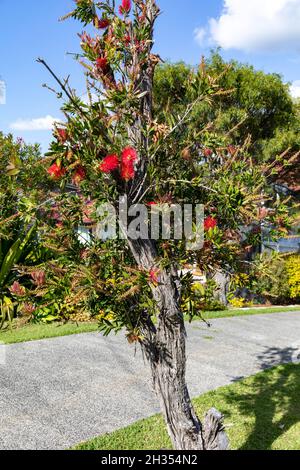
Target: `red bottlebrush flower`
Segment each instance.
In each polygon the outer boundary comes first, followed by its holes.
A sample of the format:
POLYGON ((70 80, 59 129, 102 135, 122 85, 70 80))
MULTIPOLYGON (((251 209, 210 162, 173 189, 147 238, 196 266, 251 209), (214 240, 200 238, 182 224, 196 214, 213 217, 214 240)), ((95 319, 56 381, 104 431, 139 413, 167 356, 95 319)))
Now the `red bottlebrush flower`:
POLYGON ((213 151, 209 148, 205 148, 203 151, 204 156, 207 157, 211 157, 213 153, 213 151))
POLYGON ((134 165, 138 158, 138 157, 137 153, 135 149, 131 147, 128 147, 123 150, 121 158, 121 178, 126 181, 129 181, 133 179, 135 175, 135 170, 134 165))
POLYGON ((25 296, 26 292, 24 287, 20 285, 20 283, 16 281, 15 281, 11 287, 9 289, 10 292, 14 295, 21 297, 25 296))
POLYGON ((66 172, 64 168, 60 167, 62 166, 55 163, 49 167, 47 171, 51 178, 55 180, 57 180, 64 176, 66 172))
POLYGON ((129 13, 131 9, 131 0, 122 0, 122 3, 120 7, 119 8, 119 13, 124 15, 129 13))
POLYGON ((100 18, 102 19, 98 19, 97 25, 99 29, 106 29, 110 24, 110 23, 109 19, 105 18, 100 18))
POLYGON ((45 272, 41 270, 38 270, 31 273, 31 276, 33 280, 37 286, 42 286, 44 285, 46 280, 46 276, 45 272))
POLYGON ((134 164, 131 162, 127 163, 122 163, 121 168, 121 178, 127 182, 133 179, 135 175, 135 171, 134 164))
POLYGON ((158 203, 154 201, 152 201, 146 204, 150 207, 153 206, 157 206, 158 203))
POLYGON ((63 144, 68 140, 68 134, 66 129, 61 128, 57 128, 56 130, 59 141, 63 144))
POLYGON ((204 223, 204 227, 205 231, 207 231, 211 229, 214 229, 217 225, 217 221, 214 217, 208 216, 210 217, 205 218, 204 223))
POLYGON ((135 149, 131 147, 128 147, 123 150, 121 160, 124 165, 131 163, 135 163, 136 162, 138 157, 135 149))
POLYGON ((96 64, 97 68, 103 72, 106 72, 108 67, 108 62, 106 57, 100 57, 96 60, 96 64))
POLYGON ((150 282, 156 285, 159 283, 159 278, 160 270, 156 268, 152 268, 149 273, 149 278, 150 282))
POLYGON ((72 179, 72 183, 75 185, 79 185, 86 177, 86 172, 84 168, 81 165, 77 167, 73 175, 72 179))
POLYGON ((102 162, 99 167, 100 171, 104 173, 110 173, 116 170, 119 166, 119 158, 117 155, 113 154, 106 156, 102 162))

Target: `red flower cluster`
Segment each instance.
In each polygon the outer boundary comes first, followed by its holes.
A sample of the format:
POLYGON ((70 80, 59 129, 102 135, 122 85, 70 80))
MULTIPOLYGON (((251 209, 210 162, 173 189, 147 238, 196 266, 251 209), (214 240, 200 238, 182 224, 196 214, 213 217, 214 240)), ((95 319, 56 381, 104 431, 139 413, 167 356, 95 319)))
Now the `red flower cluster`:
POLYGON ((129 181, 133 179, 135 175, 135 164, 138 158, 137 153, 135 149, 131 147, 128 147, 123 150, 120 161, 119 158, 116 154, 106 156, 101 164, 99 168, 101 172, 106 173, 111 173, 119 168, 121 177, 125 181, 129 181))
POLYGON ((205 231, 207 231, 211 229, 214 229, 217 225, 217 221, 214 217, 210 216, 206 218, 205 217, 204 223, 204 227, 205 231))
POLYGON ((105 73, 107 71, 108 65, 108 61, 106 57, 99 57, 96 61, 96 65, 98 69, 105 73))
POLYGON ((135 170, 133 165, 131 164, 127 165, 122 165, 121 168, 121 178, 125 181, 127 182, 133 179, 135 175, 135 170))
POLYGON ((122 164, 127 165, 136 162, 138 157, 137 158, 137 153, 135 149, 131 147, 127 147, 123 150, 122 155, 121 159, 122 163, 122 164))
POLYGON ((106 29, 110 24, 110 23, 109 19, 105 18, 100 18, 102 19, 97 19, 96 24, 97 22, 97 27, 100 29, 106 29))
POLYGON ((122 3, 120 7, 119 8, 119 13, 124 15, 129 13, 131 9, 131 0, 122 0, 122 3))
POLYGON ((116 170, 119 166, 119 158, 117 155, 113 154, 106 156, 102 162, 99 167, 100 171, 104 173, 110 173, 116 170))
POLYGON ((121 178, 126 181, 129 181, 133 179, 135 175, 135 162, 137 161, 138 155, 137 157, 137 152, 132 147, 128 147, 123 150, 121 158, 121 178))
POLYGON ((55 180, 57 180, 64 176, 66 172, 66 170, 59 164, 55 163, 49 167, 47 171, 51 178, 55 180))

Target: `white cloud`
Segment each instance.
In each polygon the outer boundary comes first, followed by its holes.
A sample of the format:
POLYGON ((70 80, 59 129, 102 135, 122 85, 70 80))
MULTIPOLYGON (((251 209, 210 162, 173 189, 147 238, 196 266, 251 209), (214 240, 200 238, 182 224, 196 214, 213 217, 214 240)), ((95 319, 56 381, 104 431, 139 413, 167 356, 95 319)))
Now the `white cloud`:
POLYGON ((194 31, 195 38, 199 45, 203 46, 205 43, 207 39, 207 29, 202 27, 198 28, 197 27, 194 31))
POLYGON ((300 80, 297 80, 293 82, 290 88, 290 91, 293 98, 300 98, 300 80))
POLYGON ((299 50, 300 36, 300 0, 223 0, 223 10, 219 18, 210 18, 208 25, 204 28, 198 28, 195 32, 195 38, 202 45, 205 37, 209 41, 225 49, 237 49, 245 51, 276 51, 280 50, 289 51, 299 50))
POLYGON ((55 122, 61 121, 57 118, 52 117, 51 115, 47 115, 47 116, 39 118, 31 119, 19 119, 12 123, 11 123, 10 127, 12 130, 21 131, 39 131, 52 130, 53 127, 55 122))

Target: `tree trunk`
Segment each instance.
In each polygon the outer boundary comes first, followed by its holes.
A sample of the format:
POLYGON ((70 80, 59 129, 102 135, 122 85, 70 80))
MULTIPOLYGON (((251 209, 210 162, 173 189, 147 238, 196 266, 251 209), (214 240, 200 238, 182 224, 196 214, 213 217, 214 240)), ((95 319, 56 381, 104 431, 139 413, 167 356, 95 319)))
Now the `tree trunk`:
MULTIPOLYGON (((144 330, 145 339, 142 345, 151 366, 154 388, 158 396, 171 440, 175 449, 182 450, 225 449, 229 445, 222 424, 222 416, 214 410, 209 411, 203 426, 197 417, 190 399, 186 383, 186 358, 185 345, 186 335, 183 316, 180 307, 180 286, 178 282, 176 269, 172 273, 162 269, 160 273, 160 281, 158 286, 152 286, 152 292, 158 312, 156 325, 146 316, 144 330)), ((146 24, 149 28, 151 40, 148 44, 148 56, 147 67, 140 68, 140 74, 137 74, 136 87, 142 94, 140 101, 140 111, 137 115, 135 123, 128 129, 128 134, 133 146, 143 147, 144 151, 138 166, 135 178, 127 193, 130 201, 138 201, 147 184, 147 167, 149 159, 149 144, 145 126, 152 127, 153 101, 152 103, 154 70, 160 59, 151 53, 154 23, 160 12, 155 0, 145 0, 146 24)), ((139 267, 149 271, 156 267, 158 256, 154 241, 150 240, 133 240, 127 237, 127 241, 133 255, 139 267)), ((133 70, 138 69, 139 58, 136 54, 133 70)))
MULTIPOLYGON (((160 274, 160 281, 158 286, 153 288, 153 295, 156 302, 158 311, 157 323, 155 326, 150 320, 145 329, 145 339, 142 346, 151 367, 154 388, 159 400, 173 446, 178 450, 224 450, 228 448, 228 442, 222 422, 223 416, 214 409, 209 411, 202 426, 196 414, 192 405, 186 383, 186 334, 183 316, 179 306, 180 292, 175 276, 163 270, 160 274)), ((156 254, 154 243, 148 240, 129 241, 131 250, 138 264, 144 269, 152 269, 155 265, 156 254)))
POLYGON ((221 270, 217 270, 211 277, 211 279, 215 281, 217 287, 214 295, 215 299, 225 306, 227 306, 228 302, 227 298, 229 291, 230 279, 229 275, 225 272, 221 270))

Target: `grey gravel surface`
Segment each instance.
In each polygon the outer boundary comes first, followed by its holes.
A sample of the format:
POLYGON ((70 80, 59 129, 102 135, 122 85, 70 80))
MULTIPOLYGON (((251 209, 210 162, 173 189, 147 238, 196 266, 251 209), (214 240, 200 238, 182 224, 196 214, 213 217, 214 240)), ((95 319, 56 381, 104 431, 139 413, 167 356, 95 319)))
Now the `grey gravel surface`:
MULTIPOLYGON (((140 352, 133 347, 129 347, 123 335, 106 338, 97 333, 91 333, 6 346, 6 364, 0 366, 0 449, 64 449, 100 434, 112 431, 158 412, 157 402, 151 388, 148 366, 144 362, 140 352)), ((300 359, 300 312, 290 312, 219 319, 213 320, 209 330, 203 323, 197 322, 187 326, 188 336, 188 383, 193 397, 255 373, 265 367, 300 359)))

